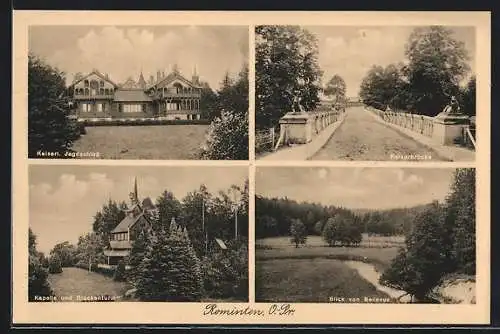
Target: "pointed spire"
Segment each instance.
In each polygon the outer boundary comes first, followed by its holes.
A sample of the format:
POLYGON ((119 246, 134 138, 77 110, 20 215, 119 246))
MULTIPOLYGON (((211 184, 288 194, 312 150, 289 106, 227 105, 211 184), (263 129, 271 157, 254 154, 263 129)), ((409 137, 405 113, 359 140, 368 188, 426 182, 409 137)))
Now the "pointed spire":
POLYGON ((138 194, 137 183, 137 179, 135 176, 134 183, 134 197, 137 202, 138 200, 138 194))

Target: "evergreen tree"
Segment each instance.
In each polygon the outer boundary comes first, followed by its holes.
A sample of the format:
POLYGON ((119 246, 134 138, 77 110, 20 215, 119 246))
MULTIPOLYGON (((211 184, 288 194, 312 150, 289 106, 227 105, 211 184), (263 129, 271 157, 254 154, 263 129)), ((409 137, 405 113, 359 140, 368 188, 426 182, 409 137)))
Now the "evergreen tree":
POLYGON ((133 242, 132 247, 128 261, 129 266, 131 267, 128 272, 128 277, 131 282, 135 283, 140 270, 141 265, 143 261, 147 254, 147 247, 151 240, 147 231, 141 231, 138 235, 135 241, 133 242))
POLYGON ((158 210, 159 220, 152 225, 154 230, 164 227, 168 229, 170 223, 173 218, 178 219, 182 214, 182 206, 181 202, 177 199, 173 193, 165 190, 157 200, 156 202, 156 206, 158 210))
POLYGON ((125 281, 126 277, 126 271, 125 262, 122 260, 121 259, 118 263, 113 276, 113 280, 116 281, 125 281))
POLYGON ((305 225, 304 225, 300 219, 292 219, 290 230, 291 238, 291 242, 293 245, 294 243, 296 248, 298 248, 300 244, 306 244, 307 238, 307 233, 305 225))
POLYGON ((170 301, 174 302, 189 301, 200 301, 203 296, 203 284, 200 260, 196 256, 194 250, 191 245, 186 229, 179 226, 174 222, 171 222, 168 233, 164 228, 155 234, 139 272, 136 286, 137 290, 137 296, 144 301, 170 301))
POLYGON ((447 199, 446 224, 450 232, 451 239, 451 256, 455 265, 455 270, 469 274, 474 275, 476 271, 476 212, 475 207, 476 203, 475 192, 476 181, 474 169, 458 169, 455 173, 453 182, 450 194, 447 199))
POLYGON ((28 57, 28 154, 30 158, 37 158, 37 151, 57 152, 61 155, 57 158, 63 158, 64 152, 70 151, 74 141, 78 139, 80 135, 80 131, 76 121, 70 119, 70 109, 66 95, 66 90, 64 74, 57 69, 47 64, 35 55, 31 54, 28 57))

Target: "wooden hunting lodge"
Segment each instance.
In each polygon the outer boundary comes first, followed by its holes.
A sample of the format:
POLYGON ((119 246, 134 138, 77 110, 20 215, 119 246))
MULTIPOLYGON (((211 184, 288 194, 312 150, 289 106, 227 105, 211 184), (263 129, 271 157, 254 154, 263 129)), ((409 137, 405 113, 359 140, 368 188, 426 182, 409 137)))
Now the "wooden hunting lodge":
POLYGON ((169 120, 200 120, 200 103, 202 87, 195 69, 191 80, 186 79, 174 66, 173 71, 166 76, 164 71, 157 71, 156 80, 152 75, 146 83, 142 71, 136 83, 131 77, 124 84, 117 84, 109 78, 108 74, 103 74, 94 69, 91 73, 79 78, 72 83, 68 89, 75 115, 80 120, 95 119, 159 118, 169 120))

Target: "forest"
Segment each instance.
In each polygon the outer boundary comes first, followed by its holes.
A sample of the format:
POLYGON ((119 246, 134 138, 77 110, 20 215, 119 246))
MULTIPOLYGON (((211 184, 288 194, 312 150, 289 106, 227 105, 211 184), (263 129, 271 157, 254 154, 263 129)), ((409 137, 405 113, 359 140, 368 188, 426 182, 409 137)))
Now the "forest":
POLYGON ((320 235, 325 224, 331 217, 338 216, 350 221, 355 225, 359 233, 363 233, 388 236, 393 235, 407 235, 412 229, 414 218, 417 214, 424 210, 429 205, 422 205, 406 208, 397 208, 384 210, 362 209, 350 209, 332 205, 328 206, 317 203, 299 202, 286 197, 282 198, 268 198, 256 195, 256 226, 255 228, 256 238, 262 238, 280 236, 289 236, 291 225, 293 219, 300 220, 305 226, 305 230, 308 235, 320 235))

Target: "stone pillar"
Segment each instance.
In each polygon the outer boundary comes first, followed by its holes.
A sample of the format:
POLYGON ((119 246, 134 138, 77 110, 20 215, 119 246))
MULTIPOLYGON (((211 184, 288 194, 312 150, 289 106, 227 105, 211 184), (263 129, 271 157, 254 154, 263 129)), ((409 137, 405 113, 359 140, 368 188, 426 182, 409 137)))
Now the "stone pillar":
POLYGON ((433 125, 433 131, 432 136, 433 140, 442 145, 453 145, 456 140, 460 140, 462 137, 463 129, 470 125, 470 120, 467 115, 459 114, 454 114, 442 112, 435 117, 434 116, 433 125))
POLYGON ((307 143, 311 141, 313 136, 313 129, 314 125, 313 122, 315 122, 314 117, 307 113, 295 113, 291 112, 282 117, 279 122, 280 124, 280 137, 283 138, 283 144, 302 144, 307 143))

